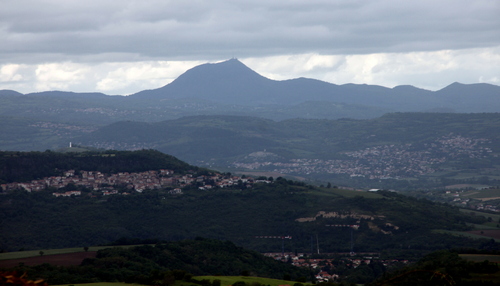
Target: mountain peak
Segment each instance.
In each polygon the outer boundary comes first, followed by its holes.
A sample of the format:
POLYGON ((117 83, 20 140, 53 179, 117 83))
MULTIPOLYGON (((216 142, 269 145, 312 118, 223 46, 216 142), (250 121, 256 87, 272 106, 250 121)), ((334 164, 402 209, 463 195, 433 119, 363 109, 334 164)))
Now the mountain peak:
POLYGON ((159 96, 163 98, 202 98, 208 100, 236 103, 249 102, 255 101, 256 97, 261 96, 254 89, 257 87, 268 84, 271 80, 262 76, 248 67, 236 58, 233 58, 228 60, 216 63, 208 63, 196 66, 188 70, 172 82, 161 88, 137 93, 134 95, 147 96, 159 96))
POLYGON ((173 84, 187 80, 195 80, 200 83, 206 82, 208 84, 213 84, 213 81, 225 81, 225 82, 244 79, 249 80, 266 79, 248 67, 236 58, 233 58, 228 60, 216 63, 208 63, 197 66, 187 71, 171 83, 173 84))
POLYGON ((224 63, 229 64, 239 64, 244 65, 243 63, 236 58, 231 58, 231 59, 220 62, 218 63, 220 64, 224 63))

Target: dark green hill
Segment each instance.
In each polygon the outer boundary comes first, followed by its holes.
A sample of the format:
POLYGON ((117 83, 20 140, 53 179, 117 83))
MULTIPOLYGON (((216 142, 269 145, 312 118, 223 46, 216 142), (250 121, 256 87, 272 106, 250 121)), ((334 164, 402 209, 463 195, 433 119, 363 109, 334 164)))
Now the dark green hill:
POLYGON ((201 281, 192 280, 193 275, 210 275, 231 276, 248 275, 280 279, 287 275, 294 280, 300 278, 311 279, 310 269, 301 268, 267 257, 259 253, 241 248, 228 241, 222 241, 197 238, 193 240, 159 243, 154 246, 147 245, 132 247, 127 249, 118 247, 104 249, 97 252, 96 258, 86 258, 80 266, 59 267, 46 264, 30 267, 18 267, 20 272, 27 272, 30 278, 42 278, 51 285, 99 282, 117 282, 136 283, 146 285, 172 285, 177 280, 194 285, 199 285, 201 281))
POLYGON ((467 286, 472 285, 477 286, 496 285, 500 285, 498 280, 500 275, 498 264, 487 260, 480 262, 469 261, 459 256, 456 252, 444 250, 432 253, 427 255, 416 263, 393 272, 394 273, 386 273, 381 277, 376 280, 366 284, 370 286, 393 285, 412 285, 417 286, 422 285, 427 286, 432 285, 446 285, 467 286))
POLYGON ((82 197, 54 197, 51 190, 28 193, 23 191, 13 192, 0 196, 0 218, 2 222, 0 236, 0 249, 10 250, 56 248, 105 244, 123 237, 144 239, 179 240, 200 236, 232 241, 238 245, 264 252, 281 252, 283 243, 286 252, 311 252, 311 236, 318 236, 321 252, 349 252, 351 248, 351 236, 353 234, 354 252, 382 252, 397 256, 402 251, 409 251, 413 255, 433 250, 453 247, 498 248, 497 243, 486 240, 476 240, 432 232, 433 229, 461 230, 471 229, 465 224, 485 222, 486 218, 463 213, 457 208, 387 192, 377 194, 336 189, 318 188, 278 178, 273 183, 256 185, 252 188, 228 188, 202 191, 197 188, 184 189, 184 195, 171 195, 166 189, 126 195, 90 197, 91 191, 82 190, 82 197), (261 236, 285 236, 293 236, 291 240, 257 238, 261 236), (355 225, 360 225, 352 234, 348 227, 332 227, 332 225, 355 225))
POLYGON ((143 150, 139 151, 126 151, 80 152, 76 153, 70 152, 63 153, 47 151, 45 152, 0 152, 0 182, 4 183, 19 182, 23 182, 53 176, 61 176, 66 170, 73 170, 98 171, 104 173, 131 172, 139 172, 151 170, 167 169, 176 171, 178 173, 183 173, 189 170, 194 170, 198 168, 181 161, 174 157, 154 150, 143 150))

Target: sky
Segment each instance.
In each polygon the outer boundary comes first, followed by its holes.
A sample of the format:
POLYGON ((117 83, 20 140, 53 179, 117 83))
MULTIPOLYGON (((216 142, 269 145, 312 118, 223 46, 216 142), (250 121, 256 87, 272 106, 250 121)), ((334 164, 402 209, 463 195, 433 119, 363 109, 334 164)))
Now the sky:
POLYGON ((500 84, 500 0, 426 0, 412 1, 390 0, 209 0, 119 0, 0 0, 0 89, 9 89, 24 93, 54 90, 82 92, 100 92, 112 95, 128 95, 142 90, 162 87, 190 68, 205 63, 213 63, 236 58, 258 73, 271 79, 280 80, 302 77, 313 78, 336 84, 354 83, 387 86, 410 85, 431 90, 438 90, 454 82, 500 84))

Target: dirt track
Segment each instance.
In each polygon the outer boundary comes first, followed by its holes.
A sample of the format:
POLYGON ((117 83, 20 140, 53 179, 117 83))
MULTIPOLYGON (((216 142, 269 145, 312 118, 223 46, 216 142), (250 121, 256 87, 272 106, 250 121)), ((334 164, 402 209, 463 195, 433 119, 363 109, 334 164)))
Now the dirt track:
POLYGON ((19 265, 19 263, 23 263, 28 266, 39 265, 39 264, 48 263, 54 265, 62 266, 79 265, 86 258, 93 258, 97 255, 95 251, 90 251, 86 252, 80 252, 63 254, 49 255, 39 256, 26 258, 7 260, 0 260, 0 267, 10 268, 19 265))

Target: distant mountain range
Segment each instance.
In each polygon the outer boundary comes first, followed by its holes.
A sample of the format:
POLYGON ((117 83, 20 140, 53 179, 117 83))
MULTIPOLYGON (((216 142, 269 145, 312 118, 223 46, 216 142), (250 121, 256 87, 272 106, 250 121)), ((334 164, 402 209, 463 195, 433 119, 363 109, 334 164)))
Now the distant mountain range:
POLYGON ((190 69, 166 86, 156 89, 142 91, 129 96, 110 96, 99 93, 78 93, 57 91, 23 94, 9 90, 0 90, 0 116, 19 116, 47 120, 56 120, 68 122, 84 122, 94 124, 106 124, 122 120, 148 121, 152 122, 195 115, 240 115, 260 117, 276 120, 295 118, 329 119, 348 118, 366 119, 378 117, 389 112, 500 112, 500 87, 489 84, 466 84, 454 83, 438 91, 431 91, 409 86, 398 86, 394 88, 387 88, 383 86, 351 84, 337 85, 313 79, 301 78, 279 81, 269 79, 258 74, 236 59, 232 59, 224 62, 213 64, 204 64, 190 69))
POLYGON ((458 83, 454 83, 445 88, 435 92, 417 88, 412 86, 398 86, 392 89, 374 85, 363 85, 353 84, 337 85, 317 80, 305 78, 277 81, 266 78, 252 70, 236 59, 232 59, 221 63, 200 65, 187 71, 170 84, 158 89, 143 91, 130 96, 152 99, 182 99, 194 98, 202 100, 208 100, 224 104, 248 105, 253 106, 274 104, 285 105, 295 105, 310 101, 320 101, 369 106, 396 111, 425 111, 445 109, 449 111, 464 112, 493 112, 500 111, 500 87, 488 84, 478 84, 466 85, 458 83))

